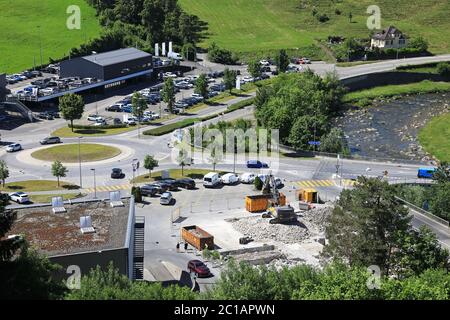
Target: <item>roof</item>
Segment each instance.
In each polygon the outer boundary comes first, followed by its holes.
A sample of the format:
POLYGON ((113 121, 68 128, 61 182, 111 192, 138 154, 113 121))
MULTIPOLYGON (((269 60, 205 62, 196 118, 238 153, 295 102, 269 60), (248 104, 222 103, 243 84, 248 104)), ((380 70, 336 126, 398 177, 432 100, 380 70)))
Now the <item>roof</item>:
POLYGON ((383 30, 374 34, 372 37, 373 39, 382 40, 390 39, 395 37, 395 35, 402 35, 402 33, 400 30, 393 26, 389 26, 383 30))
POLYGON ((81 58, 95 63, 99 65, 104 66, 125 62, 141 58, 147 57, 151 57, 151 55, 135 48, 125 48, 98 54, 89 55, 81 58))
POLYGON ((25 207, 22 209, 16 209, 17 214, 17 218, 8 234, 23 234, 29 243, 43 253, 49 256, 61 255, 104 250, 121 248, 125 247, 128 226, 129 208, 129 199, 123 199, 124 207, 111 207, 109 202, 80 202, 69 205, 65 205, 67 212, 54 214, 51 206, 39 207, 25 207), (80 229, 80 217, 89 215, 92 219, 92 224, 96 232, 83 234, 80 229))

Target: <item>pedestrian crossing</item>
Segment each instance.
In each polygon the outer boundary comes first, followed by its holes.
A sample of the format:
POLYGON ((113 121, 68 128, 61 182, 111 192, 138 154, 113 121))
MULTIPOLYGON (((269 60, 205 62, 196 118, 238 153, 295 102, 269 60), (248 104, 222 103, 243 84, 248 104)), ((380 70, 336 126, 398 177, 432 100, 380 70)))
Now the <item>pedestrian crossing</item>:
POLYGON ((349 179, 342 179, 342 181, 338 180, 340 179, 334 180, 329 179, 327 180, 319 180, 315 179, 317 180, 306 180, 296 181, 295 183, 299 186, 303 188, 315 188, 319 187, 323 188, 340 186, 345 187, 351 187, 355 185, 356 181, 349 179))
POLYGON ((87 193, 102 192, 116 191, 123 190, 129 190, 133 187, 132 186, 131 184, 122 184, 124 185, 105 186, 99 186, 95 188, 97 189, 91 188, 85 189, 84 192, 87 193))

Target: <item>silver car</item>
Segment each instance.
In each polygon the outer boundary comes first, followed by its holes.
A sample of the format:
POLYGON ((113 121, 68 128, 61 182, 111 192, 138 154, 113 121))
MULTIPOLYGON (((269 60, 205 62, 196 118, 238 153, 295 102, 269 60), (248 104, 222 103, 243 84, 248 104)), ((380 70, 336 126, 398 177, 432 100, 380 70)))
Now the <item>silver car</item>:
POLYGON ((25 203, 31 202, 27 194, 23 192, 17 192, 15 193, 11 193, 9 194, 9 198, 13 201, 20 204, 25 203))
POLYGON ((163 205, 170 205, 172 203, 173 197, 171 193, 172 192, 166 192, 162 194, 160 198, 160 204, 163 205))
POLYGON ((15 144, 11 144, 6 147, 6 151, 9 152, 13 152, 22 150, 22 146, 20 144, 16 143, 15 144))

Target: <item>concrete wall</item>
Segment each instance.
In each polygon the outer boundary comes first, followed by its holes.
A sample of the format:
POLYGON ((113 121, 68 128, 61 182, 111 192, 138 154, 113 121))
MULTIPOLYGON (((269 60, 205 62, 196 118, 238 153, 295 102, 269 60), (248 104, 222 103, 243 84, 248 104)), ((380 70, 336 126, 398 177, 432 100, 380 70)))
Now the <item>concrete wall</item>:
POLYGON ((6 74, 0 74, 0 102, 6 101, 5 100, 6 90, 6 74))
POLYGON ((74 254, 55 256, 49 257, 49 260, 62 266, 62 269, 58 272, 56 276, 61 279, 67 279, 70 275, 66 273, 67 267, 71 265, 75 265, 80 267, 82 276, 87 274, 90 270, 98 265, 103 269, 106 270, 110 262, 112 261, 115 267, 118 268, 120 273, 128 276, 128 248, 120 248, 122 249, 107 250, 99 252, 93 252, 74 254))
POLYGON ((368 74, 341 80, 341 83, 349 89, 349 91, 353 91, 370 88, 378 86, 391 85, 405 84, 423 81, 423 80, 440 81, 449 81, 442 76, 435 74, 418 73, 408 72, 383 72, 379 73, 368 74))
POLYGON ((76 59, 65 60, 61 62, 60 67, 60 77, 70 77, 91 78, 104 79, 103 67, 91 62, 81 58, 74 58, 76 59))

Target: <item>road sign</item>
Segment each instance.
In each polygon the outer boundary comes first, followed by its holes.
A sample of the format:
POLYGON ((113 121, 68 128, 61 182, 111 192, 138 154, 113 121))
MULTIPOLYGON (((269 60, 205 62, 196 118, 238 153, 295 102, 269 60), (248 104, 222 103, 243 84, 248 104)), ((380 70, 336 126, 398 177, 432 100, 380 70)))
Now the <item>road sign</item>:
POLYGON ((320 145, 320 141, 309 141, 308 144, 311 145, 320 145))

